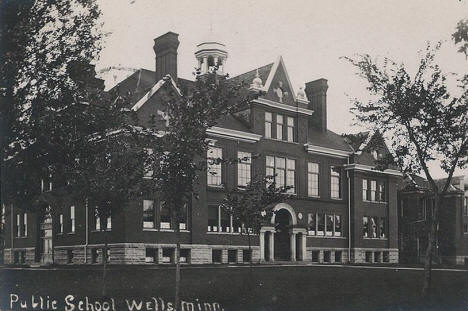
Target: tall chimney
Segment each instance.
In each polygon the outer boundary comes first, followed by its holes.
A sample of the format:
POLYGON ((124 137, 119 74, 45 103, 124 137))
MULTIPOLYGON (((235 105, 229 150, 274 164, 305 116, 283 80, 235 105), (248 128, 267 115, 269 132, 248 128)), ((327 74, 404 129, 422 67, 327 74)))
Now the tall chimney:
POLYGON ((173 79, 177 82, 177 50, 179 45, 178 34, 172 32, 168 32, 165 34, 160 36, 154 40, 154 44, 153 49, 155 53, 156 70, 156 81, 158 81, 164 77, 165 75, 170 74, 173 79))
POLYGON ((316 80, 306 83, 305 91, 308 98, 310 102, 309 104, 309 108, 314 111, 314 112, 310 120, 309 125, 323 132, 327 132, 327 93, 328 85, 326 79, 321 78, 321 79, 316 80))

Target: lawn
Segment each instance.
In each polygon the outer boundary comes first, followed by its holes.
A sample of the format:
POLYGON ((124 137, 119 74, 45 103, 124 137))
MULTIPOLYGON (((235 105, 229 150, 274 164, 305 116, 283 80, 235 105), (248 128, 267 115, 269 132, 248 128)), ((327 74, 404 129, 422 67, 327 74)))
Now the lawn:
MULTIPOLYGON (((294 310, 357 310, 361 311, 374 310, 468 310, 468 272, 442 271, 433 271, 433 279, 436 284, 431 302, 426 300, 422 301, 419 296, 422 279, 422 271, 394 269, 374 269, 351 267, 305 266, 283 267, 273 266, 255 267, 251 270, 247 267, 214 266, 216 267, 196 267, 183 269, 181 291, 185 310, 201 311, 232 310, 269 310, 273 311, 294 310)), ((101 271, 98 267, 88 268, 81 268, 50 270, 15 270, 5 269, 0 271, 1 290, 0 301, 1 310, 7 310, 12 299, 14 310, 42 310, 46 309, 65 310, 146 310, 169 311, 173 300, 174 268, 123 267, 122 269, 112 268, 108 271, 107 284, 108 297, 101 298, 101 271), (21 303, 28 305, 22 309, 21 303)))

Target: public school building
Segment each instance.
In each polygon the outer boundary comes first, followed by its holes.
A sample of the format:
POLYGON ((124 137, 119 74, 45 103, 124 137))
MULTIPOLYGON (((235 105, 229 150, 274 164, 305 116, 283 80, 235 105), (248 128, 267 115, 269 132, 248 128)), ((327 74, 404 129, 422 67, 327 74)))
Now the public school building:
MULTIPOLYGON (((342 136, 327 129, 327 80, 321 79, 305 83, 305 89, 293 90, 283 59, 279 57, 276 61, 259 67, 233 78, 250 84, 251 88, 263 91, 265 95, 253 101, 247 109, 222 118, 216 126, 209 129, 211 145, 207 155, 208 172, 202 176, 198 189, 199 197, 188 206, 185 221, 176 224, 171 218, 169 211, 162 208, 155 198, 145 197, 135 200, 122 212, 108 219, 105 234, 101 229, 92 207, 81 204, 63 207, 41 221, 35 214, 6 206, 4 263, 31 263, 88 264, 101 263, 104 233, 109 244, 109 260, 111 264, 169 264, 174 261, 176 238, 174 227, 178 225, 181 230, 181 261, 191 264, 258 262, 297 261, 324 263, 398 263, 398 247, 397 186, 402 174, 394 168, 381 171, 375 169, 375 161, 389 152, 379 133, 364 133, 342 136), (236 187, 246 185, 254 175, 274 175, 278 185, 292 186, 290 199, 274 207, 274 216, 257 232, 250 231, 253 251, 248 250, 247 232, 251 229, 233 221, 219 206, 224 195, 221 185, 236 187), (209 158, 243 159, 235 164, 218 164, 209 158)), ((161 95, 162 77, 170 75, 174 89, 181 93, 188 92, 193 82, 177 77, 177 51, 179 43, 177 34, 170 32, 154 40, 156 71, 139 70, 115 86, 112 91, 124 94, 134 92, 131 108, 139 114, 140 126, 148 126, 155 115, 162 128, 166 121, 161 95)), ((217 65, 221 74, 228 58, 226 47, 221 43, 214 40, 197 45, 195 56, 202 73, 209 71, 211 66, 217 65)), ((45 192, 54 185, 46 180, 42 186, 45 192)))

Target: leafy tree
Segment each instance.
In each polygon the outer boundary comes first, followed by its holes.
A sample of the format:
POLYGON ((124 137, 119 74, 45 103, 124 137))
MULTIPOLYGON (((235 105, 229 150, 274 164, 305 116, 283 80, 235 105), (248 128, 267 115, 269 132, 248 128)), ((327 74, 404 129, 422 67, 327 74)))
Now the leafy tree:
POLYGON ((457 50, 461 53, 464 53, 466 58, 468 58, 468 19, 462 19, 457 23, 456 30, 452 35, 453 41, 454 39, 455 44, 459 44, 459 49, 457 50))
POLYGON ((152 145, 153 151, 148 163, 152 163, 153 176, 152 180, 164 205, 170 210, 177 237, 176 254, 175 258, 176 272, 175 305, 178 310, 180 303, 180 229, 179 224, 184 218, 185 206, 191 204, 193 197, 197 197, 195 186, 200 180, 206 167, 206 155, 208 147, 207 129, 215 125, 220 117, 230 113, 248 105, 255 95, 251 92, 241 83, 235 83, 227 79, 228 77, 217 74, 215 69, 214 71, 203 75, 197 75, 193 88, 188 94, 179 94, 173 87, 169 76, 165 77, 163 102, 167 103, 167 114, 170 122, 166 127, 163 135, 156 139, 152 145))
POLYGON ((467 100, 468 96, 467 81, 460 81, 459 96, 452 95, 448 90, 446 76, 433 60, 441 44, 437 44, 434 48, 429 45, 419 61, 419 65, 415 75, 411 75, 404 64, 397 64, 389 59, 385 58, 382 64, 367 54, 358 56, 354 59, 346 58, 358 71, 357 75, 367 81, 367 89, 371 96, 370 101, 353 100, 354 106, 352 110, 357 120, 362 124, 374 129, 379 130, 390 140, 397 163, 404 173, 411 172, 417 173, 423 171, 434 194, 435 202, 432 208, 432 217, 428 225, 428 243, 426 251, 425 273, 423 289, 423 294, 428 295, 431 284, 431 266, 434 253, 436 231, 439 215, 440 197, 446 193, 450 185, 455 168, 467 167, 467 145, 468 115, 467 100), (449 175, 442 186, 436 183, 428 167, 428 163, 438 158, 441 162, 441 168, 449 175))
MULTIPOLYGON (((225 186, 225 197, 222 202, 221 207, 237 222, 243 225, 246 229, 248 240, 249 253, 252 254, 251 243, 251 233, 260 231, 261 227, 273 216, 273 210, 274 204, 285 201, 288 197, 287 192, 291 187, 287 186, 281 187, 276 187, 274 180, 275 176, 267 176, 263 178, 256 177, 244 187, 240 189, 229 189, 225 186)), ((252 256, 250 256, 250 264, 252 264, 252 256)))

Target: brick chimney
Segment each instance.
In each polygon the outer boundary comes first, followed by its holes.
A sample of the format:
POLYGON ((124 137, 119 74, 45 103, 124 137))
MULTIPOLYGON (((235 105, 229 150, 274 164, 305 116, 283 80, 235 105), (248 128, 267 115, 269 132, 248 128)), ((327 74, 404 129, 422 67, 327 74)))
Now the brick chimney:
POLYGON ((154 44, 153 49, 155 53, 156 70, 156 81, 158 81, 166 75, 170 74, 173 79, 177 82, 177 50, 179 45, 178 34, 172 32, 168 32, 165 34, 160 36, 154 40, 154 44))
POLYGON ((306 83, 305 91, 309 101, 309 108, 315 112, 310 119, 309 125, 323 132, 327 132, 327 91, 328 87, 327 80, 323 78, 306 83))

